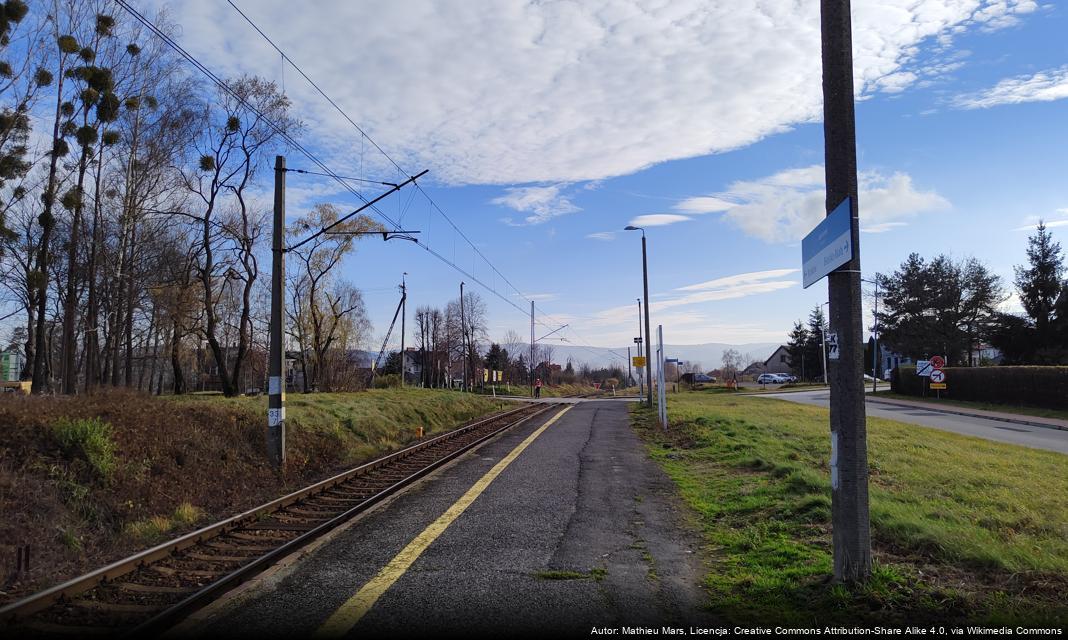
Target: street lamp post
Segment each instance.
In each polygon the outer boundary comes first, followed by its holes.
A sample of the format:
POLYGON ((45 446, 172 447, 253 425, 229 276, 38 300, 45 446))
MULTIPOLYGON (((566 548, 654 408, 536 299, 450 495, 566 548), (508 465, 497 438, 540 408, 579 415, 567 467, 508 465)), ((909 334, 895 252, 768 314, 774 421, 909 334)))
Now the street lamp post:
POLYGON ((633 225, 629 225, 623 229, 628 231, 639 230, 642 232, 642 253, 643 275, 643 285, 645 305, 645 335, 647 338, 645 347, 646 357, 646 378, 648 382, 646 390, 648 407, 652 408, 652 382, 651 359, 651 329, 649 303, 648 280, 647 251, 647 243, 644 228, 638 227, 633 225))

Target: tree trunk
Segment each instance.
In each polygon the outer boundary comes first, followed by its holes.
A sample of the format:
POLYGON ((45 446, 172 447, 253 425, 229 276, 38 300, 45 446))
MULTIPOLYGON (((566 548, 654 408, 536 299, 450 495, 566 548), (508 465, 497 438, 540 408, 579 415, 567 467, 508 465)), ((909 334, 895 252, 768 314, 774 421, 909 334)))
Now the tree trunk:
POLYGON ((53 149, 51 154, 47 184, 44 196, 44 210, 39 218, 42 230, 35 271, 38 277, 37 322, 36 327, 31 389, 34 394, 44 393, 50 387, 46 376, 46 359, 49 355, 46 347, 45 326, 46 322, 49 255, 49 246, 54 225, 53 211, 57 181, 58 156, 55 152, 55 144, 59 139, 62 113, 65 55, 60 53, 57 77, 57 93, 53 132, 53 149))
POLYGON ((176 316, 172 322, 171 341, 171 348, 170 350, 173 379, 173 391, 175 395, 180 395, 184 394, 186 390, 186 386, 180 360, 180 351, 181 329, 179 321, 176 316))

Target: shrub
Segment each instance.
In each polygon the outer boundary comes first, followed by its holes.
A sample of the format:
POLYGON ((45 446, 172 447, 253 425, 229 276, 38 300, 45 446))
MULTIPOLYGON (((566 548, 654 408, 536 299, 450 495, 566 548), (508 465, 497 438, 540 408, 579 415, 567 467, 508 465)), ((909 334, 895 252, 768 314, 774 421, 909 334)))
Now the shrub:
MULTIPOLYGON (((1068 366, 999 366, 995 367, 951 367, 945 369, 947 389, 940 394, 954 399, 1060 409, 1068 409, 1068 366)), ((897 393, 916 396, 924 395, 926 380, 915 374, 915 366, 900 366, 894 370, 892 377, 892 390, 897 393)), ((929 389, 926 395, 934 395, 929 389)))
POLYGON ((384 375, 378 375, 373 378, 373 389, 400 388, 400 378, 399 374, 388 374, 384 375))
POLYGON ((79 419, 61 418, 52 426, 52 432, 57 442, 68 455, 81 455, 89 464, 104 479, 110 477, 115 465, 115 447, 111 437, 112 429, 110 424, 98 418, 79 419))

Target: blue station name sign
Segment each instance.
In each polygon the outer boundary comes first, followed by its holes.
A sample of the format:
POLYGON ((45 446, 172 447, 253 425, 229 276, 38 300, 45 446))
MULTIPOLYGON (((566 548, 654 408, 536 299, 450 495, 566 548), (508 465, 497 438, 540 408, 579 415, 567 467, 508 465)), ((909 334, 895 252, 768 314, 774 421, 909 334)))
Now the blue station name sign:
POLYGON ((803 278, 803 287, 807 288, 838 268, 852 260, 853 256, 851 202, 847 197, 802 240, 803 278))

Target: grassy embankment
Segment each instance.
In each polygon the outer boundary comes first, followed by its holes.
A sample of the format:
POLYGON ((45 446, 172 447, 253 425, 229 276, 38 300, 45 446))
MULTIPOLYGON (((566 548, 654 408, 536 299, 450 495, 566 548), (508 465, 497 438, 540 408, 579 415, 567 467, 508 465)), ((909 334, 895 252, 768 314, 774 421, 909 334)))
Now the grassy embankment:
POLYGON ((1040 407, 1012 405, 997 403, 955 400, 951 398, 921 397, 895 393, 890 391, 877 391, 873 397, 895 399, 926 403, 936 406, 942 405, 950 407, 1017 414, 1024 416, 1040 417, 1064 420, 1068 420, 1068 410, 1051 409, 1040 407))
POLYGON ((778 400, 709 393, 675 395, 669 404, 671 428, 667 435, 652 426, 654 414, 636 407, 633 418, 652 455, 678 485, 684 501, 693 508, 715 561, 707 578, 712 607, 730 620, 799 623, 856 622, 943 623, 959 621, 1064 625, 1068 620, 1068 478, 1068 457, 879 419, 868 419, 872 535, 876 561, 873 578, 867 585, 850 588, 829 583, 831 570, 828 411, 778 400))
POLYGON ((214 519, 237 513, 311 482, 414 441, 418 425, 431 435, 501 408, 507 403, 484 397, 438 390, 392 389, 350 394, 287 394, 287 465, 281 474, 265 463, 266 397, 226 399, 216 395, 157 398, 129 392, 114 392, 74 397, 0 396, 0 531, 0 557, 12 558, 15 545, 31 545, 32 573, 17 579, 0 569, 0 603, 73 576, 214 519))

